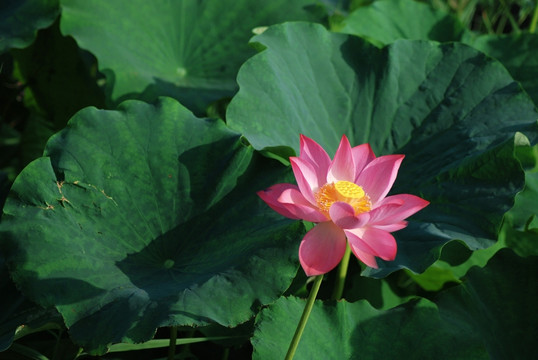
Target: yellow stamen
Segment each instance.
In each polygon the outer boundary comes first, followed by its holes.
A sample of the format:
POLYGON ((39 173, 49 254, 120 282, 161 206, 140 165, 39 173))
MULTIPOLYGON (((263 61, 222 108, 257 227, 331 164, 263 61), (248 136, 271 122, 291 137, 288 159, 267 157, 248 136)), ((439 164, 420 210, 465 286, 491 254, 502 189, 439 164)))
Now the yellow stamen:
POLYGON ((351 205, 355 211, 355 215, 369 211, 371 207, 370 199, 365 193, 361 186, 348 181, 337 181, 339 182, 326 184, 317 191, 315 195, 315 199, 318 205, 319 210, 329 218, 329 210, 334 202, 345 202, 351 205))

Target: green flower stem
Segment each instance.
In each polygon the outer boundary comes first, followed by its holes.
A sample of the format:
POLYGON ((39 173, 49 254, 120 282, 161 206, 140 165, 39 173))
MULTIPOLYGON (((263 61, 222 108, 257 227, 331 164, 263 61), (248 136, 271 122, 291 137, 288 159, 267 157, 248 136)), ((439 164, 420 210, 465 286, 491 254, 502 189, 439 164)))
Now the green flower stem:
POLYGON ((332 295, 331 299, 336 300, 340 300, 342 297, 343 291, 349 263, 351 251, 349 244, 346 245, 346 250, 342 259, 339 266, 335 286, 332 295))
POLYGON ((323 274, 316 276, 313 286, 311 290, 301 317, 285 358, 285 360, 289 360, 293 359, 294 355, 307 322, 312 309, 321 284, 323 278, 323 274))
POLYGON ((170 341, 168 349, 168 360, 173 360, 175 356, 176 351, 176 347, 177 331, 178 330, 177 326, 172 326, 170 329, 170 341))

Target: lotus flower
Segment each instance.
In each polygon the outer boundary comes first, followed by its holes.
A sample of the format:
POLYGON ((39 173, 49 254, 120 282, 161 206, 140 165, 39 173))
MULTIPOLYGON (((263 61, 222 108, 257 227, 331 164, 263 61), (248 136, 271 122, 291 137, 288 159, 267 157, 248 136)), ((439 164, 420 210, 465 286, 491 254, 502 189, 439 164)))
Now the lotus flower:
POLYGON ((300 263, 308 277, 326 273, 336 267, 343 257, 346 249, 346 238, 354 255, 365 264, 373 268, 378 268, 376 257, 389 261, 395 259, 397 250, 396 240, 391 233, 407 226, 405 219, 427 206, 429 202, 416 196, 408 194, 387 195, 395 180, 404 155, 391 155, 376 157, 368 144, 363 144, 352 148, 346 136, 342 137, 340 144, 332 161, 324 149, 312 139, 301 134, 300 143, 300 157, 290 157, 291 165, 298 185, 288 184, 277 184, 257 193, 273 210, 289 218, 300 219, 317 223, 305 236, 300 244, 299 253, 300 263))

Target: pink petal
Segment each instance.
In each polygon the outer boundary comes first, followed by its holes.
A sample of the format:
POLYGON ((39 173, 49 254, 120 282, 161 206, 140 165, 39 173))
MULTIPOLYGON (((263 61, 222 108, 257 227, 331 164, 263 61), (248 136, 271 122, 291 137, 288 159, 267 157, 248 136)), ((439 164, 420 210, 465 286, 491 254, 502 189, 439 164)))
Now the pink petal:
POLYGON ((346 247, 346 240, 344 232, 330 221, 318 224, 307 233, 300 244, 299 253, 299 257, 301 265, 307 276, 313 276, 327 273, 338 265, 344 255, 346 247))
POLYGON ((404 204, 403 200, 395 199, 390 199, 393 201, 383 201, 389 198, 385 198, 377 204, 375 208, 370 211, 370 224, 379 222, 397 211, 397 209, 401 208, 404 204))
POLYGON ((350 247, 355 256, 361 261, 368 266, 377 269, 378 267, 375 257, 369 253, 361 250, 350 243, 350 247))
POLYGON ((349 204, 344 202, 336 202, 329 208, 329 213, 332 221, 339 227, 343 229, 349 229, 358 228, 364 226, 368 221, 370 217, 369 213, 362 213, 357 216, 355 216, 353 207, 349 204))
POLYGON ((374 153, 369 144, 362 144, 352 148, 352 155, 354 160, 355 168, 355 183, 362 171, 366 165, 376 158, 374 153))
POLYGON ((324 185, 319 183, 317 175, 312 165, 307 161, 297 157, 290 157, 291 166, 293 171, 300 191, 303 195, 311 204, 316 205, 316 202, 313 193, 313 191, 324 185))
POLYGON ((357 179, 357 184, 361 186, 369 197, 371 202, 375 205, 378 201, 383 199, 389 191, 395 181, 399 167, 405 155, 385 155, 377 158, 371 161, 364 169, 357 179))
POLYGON ((310 163, 313 167, 317 175, 318 179, 318 183, 324 185, 327 181, 327 173, 331 162, 330 158, 324 149, 317 143, 313 140, 301 134, 300 137, 300 158, 310 163))
POLYGON ((398 222, 386 225, 372 225, 372 227, 388 232, 394 232, 400 230, 404 228, 408 225, 408 222, 406 221, 402 221, 398 222))
POLYGON ((257 192, 257 195, 265 202, 275 211, 280 214, 289 218, 296 219, 301 219, 288 210, 286 206, 278 201, 279 198, 284 191, 288 189, 297 189, 297 185, 287 184, 277 184, 268 188, 268 189, 257 192))
POLYGON ((399 194, 384 198, 379 204, 377 208, 371 211, 372 215, 370 222, 372 224, 386 225, 399 222, 414 214, 427 206, 429 202, 417 196, 409 194, 399 194))
POLYGON ((343 230, 346 236, 350 245, 354 248, 366 253, 370 254, 375 255, 375 251, 362 239, 362 235, 365 229, 349 229, 343 230))
POLYGON ((394 260, 396 256, 397 250, 397 244, 395 239, 391 233, 375 228, 367 228, 363 235, 363 240, 369 244, 376 252, 378 257, 382 258, 384 260, 394 260))
POLYGON ((286 209, 296 217, 307 221, 316 222, 323 222, 328 220, 325 215, 321 213, 318 209, 305 199, 301 192, 296 188, 288 188, 283 191, 278 199, 279 203, 284 205, 286 209))
POLYGON ((343 180, 353 182, 355 179, 355 163, 354 165, 352 150, 349 142, 346 136, 343 135, 339 146, 337 150, 334 158, 330 166, 327 176, 327 181, 329 183, 343 180))
POLYGON ((389 232, 372 227, 367 227, 367 228, 347 230, 344 231, 350 243, 355 245, 360 250, 381 258, 385 260, 392 260, 395 258, 397 250, 397 245, 395 239, 389 232), (362 245, 359 239, 369 247, 372 251, 370 252, 362 245))

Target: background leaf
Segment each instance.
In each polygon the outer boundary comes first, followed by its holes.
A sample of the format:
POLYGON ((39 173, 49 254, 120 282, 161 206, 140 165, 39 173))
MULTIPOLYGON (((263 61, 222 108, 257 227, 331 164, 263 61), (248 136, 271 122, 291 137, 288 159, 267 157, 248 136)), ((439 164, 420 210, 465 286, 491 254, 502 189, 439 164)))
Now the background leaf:
POLYGON ((54 136, 47 145, 45 156, 28 165, 15 181, 5 206, 1 230, 6 236, 0 247, 5 252, 15 281, 26 296, 44 306, 55 306, 62 315, 73 339, 93 353, 102 353, 111 342, 145 342, 152 337, 157 327, 172 325, 203 325, 211 323, 233 326, 246 321, 255 314, 259 306, 272 302, 287 288, 297 270, 297 247, 304 230, 301 224, 281 217, 263 203, 254 192, 288 178, 290 171, 275 161, 263 158, 242 143, 239 134, 230 130, 220 121, 198 119, 173 99, 163 98, 153 105, 135 101, 124 103, 117 112, 88 108, 75 115, 66 129, 54 136))
POLYGON ((538 144, 532 147, 528 146, 522 146, 517 148, 517 154, 522 163, 525 168, 525 189, 516 195, 514 207, 505 215, 503 227, 499 237, 501 241, 516 252, 519 256, 538 255, 538 144))
POLYGON ((380 46, 388 44, 400 39, 423 40, 433 40, 443 42, 460 40, 464 32, 464 26, 454 17, 442 11, 433 9, 429 4, 411 0, 377 0, 368 5, 359 7, 348 16, 340 23, 335 26, 333 30, 344 33, 360 36, 380 46))
POLYGON ((521 359, 532 358, 536 352, 534 342, 538 335, 538 331, 534 325, 538 320, 538 313, 535 308, 534 303, 538 295, 536 284, 538 280, 538 260, 536 256, 525 258, 518 257, 509 249, 501 249, 488 263, 485 268, 472 268, 466 276, 466 280, 460 285, 440 294, 436 302, 439 307, 441 319, 456 329, 477 334, 487 350, 490 358, 501 359, 506 358, 521 359))
POLYGON ((312 1, 300 0, 291 2, 283 0, 266 0, 253 2, 248 0, 202 1, 189 0, 181 1, 165 1, 123 0, 110 2, 79 0, 62 0, 61 28, 63 33, 73 36, 81 47, 94 53, 98 59, 100 68, 107 76, 107 90, 111 101, 116 104, 128 98, 138 98, 151 101, 160 95, 172 96, 197 113, 202 115, 210 102, 233 95, 237 88, 235 78, 240 64, 254 52, 247 45, 254 28, 291 20, 310 20, 310 13, 303 8, 312 1))
POLYGON ((523 87, 535 102, 538 105, 538 34, 524 33, 519 34, 499 35, 484 35, 473 38, 466 38, 465 42, 479 50, 499 60, 508 70, 513 77, 520 82, 523 87))
POLYGON ((239 72, 238 79, 241 88, 228 107, 227 119, 230 126, 242 132, 256 149, 267 149, 287 145, 298 151, 300 133, 313 138, 333 155, 342 134, 346 134, 353 145, 369 142, 377 155, 400 153, 406 155, 392 193, 414 193, 432 202, 429 206, 414 216, 408 227, 396 233, 399 248, 396 260, 389 263, 378 260, 379 270, 367 269, 365 275, 381 277, 399 268, 406 268, 421 273, 438 258, 440 246, 453 239, 463 240, 470 249, 487 248, 495 242, 503 214, 513 205, 514 197, 524 184, 524 174, 514 152, 516 131, 522 131, 533 144, 538 136, 536 121, 538 115, 533 103, 500 63, 465 45, 402 40, 379 50, 358 37, 331 33, 316 24, 288 23, 272 27, 252 40, 266 49, 246 62, 239 72))
POLYGON ((0 5, 0 54, 12 48, 24 48, 34 40, 37 30, 48 27, 55 20, 59 13, 59 9, 58 0, 4 0, 0 5))
POLYGON ((19 153, 23 167, 33 160, 41 156, 46 143, 50 136, 65 127, 69 118, 79 110, 87 106, 105 107, 104 92, 97 86, 95 74, 96 69, 91 70, 92 64, 91 55, 80 50, 72 38, 61 36, 57 21, 52 26, 39 32, 33 44, 24 49, 11 51, 15 64, 15 75, 19 80, 24 88, 22 99, 30 113, 22 133, 19 153))
POLYGON ((47 29, 40 31, 35 42, 30 47, 20 50, 15 50, 11 52, 16 62, 17 74, 26 85, 25 94, 26 105, 47 118, 55 132, 63 128, 71 116, 81 109, 87 106, 95 106, 101 108, 105 106, 103 91, 96 85, 95 69, 91 70, 91 56, 81 51, 71 37, 65 37, 60 34, 57 21, 53 26, 47 29), (88 58, 87 63, 83 57, 88 58))

